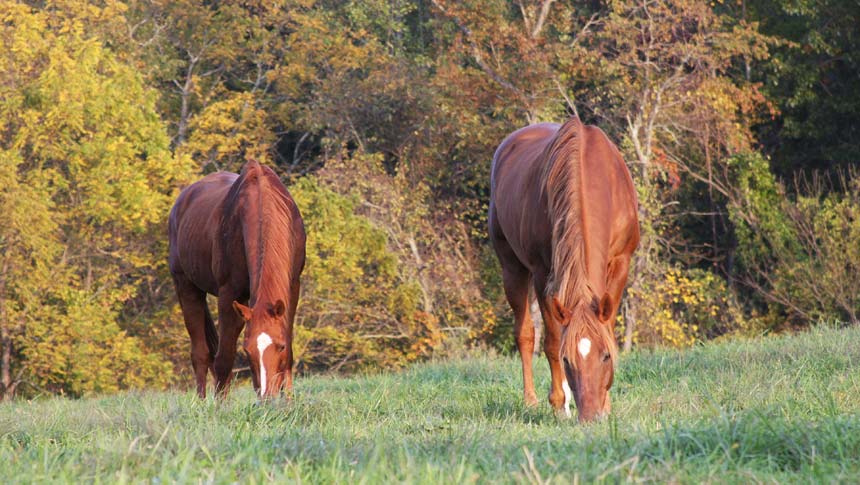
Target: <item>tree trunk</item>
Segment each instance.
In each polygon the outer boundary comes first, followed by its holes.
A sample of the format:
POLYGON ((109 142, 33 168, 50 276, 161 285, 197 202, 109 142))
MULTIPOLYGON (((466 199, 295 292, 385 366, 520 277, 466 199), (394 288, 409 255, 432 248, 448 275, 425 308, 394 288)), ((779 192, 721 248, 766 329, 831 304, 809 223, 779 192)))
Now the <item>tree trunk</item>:
POLYGON ((626 298, 622 306, 622 311, 625 324, 625 331, 623 347, 622 349, 624 353, 630 352, 632 349, 632 342, 636 324, 636 318, 631 310, 631 303, 629 298, 626 298))
POLYGON ((185 142, 187 134, 189 113, 190 112, 189 103, 190 105, 191 84, 192 80, 191 71, 189 70, 185 83, 180 91, 181 99, 180 118, 178 122, 176 141, 175 146, 177 147, 181 145, 185 142))
POLYGON ((6 258, 3 263, 0 284, 0 402, 11 398, 14 391, 12 384, 11 369, 12 340, 11 333, 9 329, 10 324, 6 309, 5 299, 6 278, 10 263, 9 258, 6 258))
POLYGON ((184 81, 182 84, 174 80, 174 84, 179 88, 181 100, 180 113, 180 117, 178 121, 177 132, 174 146, 178 147, 184 143, 187 137, 187 133, 190 114, 190 98, 192 93, 194 72, 198 59, 197 57, 189 54, 189 62, 184 81))
POLYGON ((423 307, 424 312, 428 314, 434 314, 434 302, 431 291, 430 283, 426 277, 423 258, 422 258, 414 236, 409 236, 408 241, 409 246, 415 260, 419 282, 419 287, 422 293, 423 307))

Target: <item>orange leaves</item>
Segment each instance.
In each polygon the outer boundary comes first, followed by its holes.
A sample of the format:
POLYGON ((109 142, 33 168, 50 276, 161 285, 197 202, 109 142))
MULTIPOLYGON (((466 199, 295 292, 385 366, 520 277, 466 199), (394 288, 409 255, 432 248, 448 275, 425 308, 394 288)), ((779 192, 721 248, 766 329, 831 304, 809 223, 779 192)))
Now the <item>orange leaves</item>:
POLYGON ((680 187, 681 181, 679 173, 679 167, 677 162, 670 160, 665 151, 658 147, 654 147, 652 162, 667 174, 669 183, 672 189, 676 190, 680 187))

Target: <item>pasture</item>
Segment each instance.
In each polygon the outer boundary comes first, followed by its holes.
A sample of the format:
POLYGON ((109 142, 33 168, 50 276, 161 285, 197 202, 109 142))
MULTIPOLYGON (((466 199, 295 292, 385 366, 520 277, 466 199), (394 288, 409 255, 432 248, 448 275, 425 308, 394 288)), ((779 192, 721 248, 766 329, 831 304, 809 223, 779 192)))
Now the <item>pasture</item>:
POLYGON ((622 356, 613 388, 612 418, 586 426, 556 419, 545 399, 549 376, 545 359, 536 360, 536 383, 542 404, 531 410, 522 405, 519 363, 515 357, 482 356, 416 365, 401 372, 352 377, 307 377, 297 379, 292 402, 258 407, 249 384, 235 389, 225 402, 201 401, 191 392, 134 392, 77 400, 56 398, 0 405, 0 483, 56 482, 161 483, 361 482, 376 483, 395 481, 417 483, 650 481, 695 483, 849 481, 860 477, 860 328, 820 329, 792 336, 712 343, 684 351, 641 351, 622 356))

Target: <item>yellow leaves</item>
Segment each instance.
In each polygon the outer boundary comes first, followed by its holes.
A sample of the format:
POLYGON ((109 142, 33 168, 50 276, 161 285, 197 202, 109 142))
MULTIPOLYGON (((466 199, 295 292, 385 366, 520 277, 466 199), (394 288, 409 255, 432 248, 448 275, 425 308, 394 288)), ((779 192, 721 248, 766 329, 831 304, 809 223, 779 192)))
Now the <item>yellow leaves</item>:
MULTIPOLYGON (((698 270, 688 270, 670 266, 659 277, 647 282, 647 292, 633 288, 629 289, 629 297, 635 300, 638 318, 638 325, 634 334, 634 342, 641 345, 662 345, 674 347, 684 347, 692 345, 698 340, 705 337, 704 333, 716 328, 723 332, 743 328, 744 322, 740 311, 723 296, 728 292, 723 282, 711 273, 698 270)), ((623 329, 623 321, 619 317, 618 327, 623 329)))
POLYGON ((265 160, 274 137, 266 125, 266 112, 258 108, 255 96, 252 92, 230 93, 226 98, 209 105, 200 113, 190 120, 190 135, 188 141, 180 148, 179 152, 189 156, 204 165, 211 163, 222 169, 237 171, 248 157, 265 160))
POLYGON ((131 286, 121 286, 111 291, 92 292, 87 290, 63 289, 58 293, 64 303, 62 307, 43 317, 28 322, 28 339, 20 341, 31 378, 40 386, 49 390, 77 396, 94 393, 111 392, 131 387, 164 387, 170 380, 170 364, 156 355, 145 353, 138 339, 127 335, 116 323, 118 305, 133 294, 134 290, 131 286))
POLYGON ((124 303, 134 298, 147 270, 164 263, 163 247, 147 233, 159 230, 178 182, 187 180, 191 173, 187 158, 171 155, 167 134, 155 108, 156 94, 146 88, 136 70, 122 63, 101 41, 84 36, 82 22, 68 16, 80 6, 80 15, 100 16, 113 14, 71 1, 58 3, 58 8, 35 12, 0 2, 0 18, 15 18, 0 25, 0 38, 9 49, 0 50, 0 77, 13 81, 0 84, 0 141, 7 149, 0 153, 0 165, 9 169, 0 192, 0 206, 8 223, 0 228, 4 252, 28 263, 28 276, 15 278, 15 288, 7 286, 0 298, 13 300, 27 317, 27 338, 18 342, 22 362, 35 382, 47 388, 77 395, 152 384, 161 385, 171 378, 170 366, 159 356, 145 352, 140 341, 125 334, 119 325, 128 317, 121 312, 124 303))

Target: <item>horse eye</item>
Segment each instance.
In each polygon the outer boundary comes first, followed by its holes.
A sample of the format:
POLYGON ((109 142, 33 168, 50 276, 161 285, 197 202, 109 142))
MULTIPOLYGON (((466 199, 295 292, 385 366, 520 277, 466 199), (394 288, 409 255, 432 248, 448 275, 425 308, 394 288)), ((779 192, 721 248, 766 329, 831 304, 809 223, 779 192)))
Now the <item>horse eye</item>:
POLYGON ((286 347, 285 345, 276 345, 276 349, 278 353, 282 353, 285 351, 286 347))
POLYGON ((605 352, 602 357, 602 360, 604 363, 609 361, 610 359, 610 354, 609 352, 605 352))

